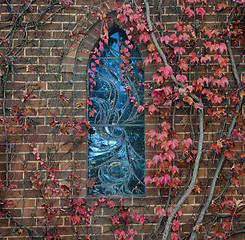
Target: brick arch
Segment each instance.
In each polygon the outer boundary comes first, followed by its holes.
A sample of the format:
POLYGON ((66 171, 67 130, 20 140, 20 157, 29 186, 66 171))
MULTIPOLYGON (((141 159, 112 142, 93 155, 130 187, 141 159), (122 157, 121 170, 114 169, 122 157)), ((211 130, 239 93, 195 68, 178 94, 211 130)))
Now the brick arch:
MULTIPOLYGON (((92 15, 88 16, 90 17, 83 17, 76 26, 74 30, 79 33, 80 32, 79 36, 73 36, 69 39, 65 50, 66 54, 62 62, 62 72, 69 72, 73 73, 74 71, 74 67, 76 59, 80 58, 81 59, 89 59, 90 53, 93 48, 93 47, 97 40, 95 39, 99 39, 100 35, 100 28, 102 23, 96 19, 97 18, 92 15), (82 45, 82 50, 81 48, 82 45)), ((108 3, 103 3, 98 6, 98 11, 102 11, 108 13, 106 14, 111 14, 113 7, 107 4, 108 3)))
MULTIPOLYGON (((76 64, 76 59, 85 63, 86 59, 88 64, 90 54, 94 46, 100 37, 100 33, 101 27, 102 22, 98 20, 92 15, 91 14, 89 18, 83 17, 79 22, 76 27, 76 32, 81 32, 85 34, 85 35, 76 36, 72 36, 68 41, 67 46, 65 50, 66 54, 62 62, 62 72, 66 73, 68 72, 75 73, 74 68, 76 64)), ((98 6, 98 10, 105 13, 113 17, 113 13, 116 13, 113 10, 114 1, 108 1, 103 3, 98 6)), ((147 52, 146 47, 144 43, 135 43, 143 58, 147 56, 147 52)), ((110 21, 109 22, 109 29, 115 24, 110 21)), ((113 22, 116 21, 119 26, 121 27, 119 21, 113 18, 113 22)), ((86 71, 86 68, 81 70, 86 71)), ((82 63, 78 65, 83 65, 82 63)))
MULTIPOLYGON (((74 30, 78 33, 83 33, 78 36, 72 36, 68 41, 67 46, 65 50, 66 54, 62 62, 62 72, 66 73, 68 72, 73 73, 74 71, 75 60, 78 53, 76 52, 79 50, 79 46, 83 45, 83 48, 87 50, 81 54, 81 57, 85 59, 89 57, 90 53, 93 48, 90 43, 96 44, 95 43, 95 39, 99 39, 101 22, 96 19, 96 17, 91 14, 88 16, 83 16, 77 24, 74 30), (81 35, 84 33, 86 35, 81 35)), ((99 11, 107 14, 108 16, 113 10, 114 1, 110 0, 100 4, 97 8, 97 11, 99 11)), ((76 4, 81 4, 82 7, 83 3, 84 5, 83 0, 77 0, 76 4)))
MULTIPOLYGON (((91 24, 86 36, 74 37, 71 38, 69 48, 67 54, 63 60, 62 65, 62 72, 72 74, 72 78, 71 81, 73 85, 73 101, 76 105, 77 102, 82 102, 84 108, 76 110, 75 117, 79 119, 86 119, 87 115, 87 92, 88 68, 91 52, 94 48, 100 38, 100 35, 102 23, 101 21, 96 21, 95 23, 91 24)), ((87 179, 87 145, 86 141, 82 143, 83 147, 79 148, 80 153, 74 153, 74 159, 79 161, 82 165, 82 169, 80 169, 82 178, 86 181, 87 179)), ((143 59, 148 55, 148 51, 144 43, 138 43, 134 42, 143 59)), ((152 78, 152 67, 150 63, 145 69, 144 74, 144 79, 147 84, 152 78)), ((145 118, 146 134, 149 128, 152 127, 152 121, 146 113, 145 118)), ((114 21, 109 21, 108 26, 109 30, 115 24, 124 29, 118 21, 115 18, 114 21)), ((145 156, 146 159, 150 158, 152 154, 152 149, 145 146, 146 155, 145 156)), ((86 188, 81 191, 81 197, 86 197, 86 188)), ((146 186, 146 194, 153 190, 146 186)), ((113 11, 109 11, 107 15, 113 15, 113 11)), ((147 102, 147 89, 145 92, 145 99, 147 102)), ((148 174, 146 168, 146 175, 148 174)))

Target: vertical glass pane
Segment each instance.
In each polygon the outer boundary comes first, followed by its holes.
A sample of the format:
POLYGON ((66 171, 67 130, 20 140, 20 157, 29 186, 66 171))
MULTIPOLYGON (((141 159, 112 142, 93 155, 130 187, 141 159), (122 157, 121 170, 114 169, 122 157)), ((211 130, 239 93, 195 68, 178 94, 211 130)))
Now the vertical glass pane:
POLYGON ((145 162, 144 114, 137 111, 138 106, 142 103, 144 98, 143 73, 139 63, 142 59, 134 44, 128 40, 125 33, 118 28, 111 31, 108 45, 100 42, 93 50, 98 53, 92 56, 89 65, 89 79, 88 83, 89 97, 91 104, 88 108, 88 118, 92 128, 89 132, 88 139, 88 179, 95 178, 96 182, 96 187, 92 188, 88 187, 88 195, 121 195, 144 194, 145 190, 144 182, 145 162), (128 58, 123 58, 128 51, 128 58))

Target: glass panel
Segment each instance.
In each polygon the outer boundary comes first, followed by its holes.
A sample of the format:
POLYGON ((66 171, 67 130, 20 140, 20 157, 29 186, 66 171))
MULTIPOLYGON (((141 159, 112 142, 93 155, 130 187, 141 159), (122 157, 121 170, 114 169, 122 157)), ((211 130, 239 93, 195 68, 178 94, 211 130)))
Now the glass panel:
POLYGON ((119 29, 114 29, 110 34, 108 45, 104 43, 103 47, 99 44, 94 48, 99 50, 100 59, 91 58, 89 66, 89 94, 92 104, 88 108, 88 118, 92 128, 89 132, 88 139, 88 179, 95 178, 97 183, 94 188, 88 187, 88 195, 118 195, 141 194, 145 193, 144 179, 145 163, 144 114, 137 111, 138 104, 142 103, 144 98, 143 71, 139 66, 138 62, 142 60, 134 44, 128 40, 125 33, 119 29), (130 52, 130 57, 127 59, 132 67, 131 69, 122 68, 125 61, 122 60, 120 51, 125 48, 130 52), (93 114, 90 113, 92 109, 93 114))

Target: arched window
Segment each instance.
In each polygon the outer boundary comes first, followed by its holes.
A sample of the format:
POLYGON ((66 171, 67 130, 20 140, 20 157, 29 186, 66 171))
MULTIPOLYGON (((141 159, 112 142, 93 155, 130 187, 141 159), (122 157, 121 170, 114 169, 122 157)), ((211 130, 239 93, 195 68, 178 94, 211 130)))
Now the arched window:
POLYGON ((137 111, 138 106, 143 103, 144 93, 144 76, 142 67, 142 59, 134 43, 128 39, 124 31, 115 26, 109 33, 108 45, 100 40, 95 46, 89 62, 88 90, 89 94, 88 105, 88 120, 92 127, 89 131, 88 138, 88 179, 95 178, 96 183, 94 188, 88 187, 87 191, 88 195, 137 195, 145 193, 145 186, 143 181, 145 170, 145 137, 144 114, 137 111))

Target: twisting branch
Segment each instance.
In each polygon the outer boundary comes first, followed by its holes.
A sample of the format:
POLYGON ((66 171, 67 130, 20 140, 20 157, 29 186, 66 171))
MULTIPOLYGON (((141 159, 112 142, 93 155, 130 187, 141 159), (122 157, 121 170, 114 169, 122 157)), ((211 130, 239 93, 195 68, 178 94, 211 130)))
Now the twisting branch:
MULTIPOLYGON (((166 56, 162 50, 159 44, 153 31, 153 28, 152 23, 150 17, 150 10, 148 0, 144 0, 144 1, 146 8, 146 14, 147 22, 149 27, 150 33, 150 35, 156 48, 160 55, 163 60, 163 62, 165 66, 169 65, 167 60, 166 56)), ((172 74, 171 73, 171 78, 174 83, 178 86, 184 88, 185 88, 185 85, 177 81, 174 75, 172 74)), ((199 102, 200 100, 200 98, 194 94, 190 93, 192 94, 190 94, 192 98, 199 102)))
POLYGON ((176 205, 174 209, 170 215, 169 216, 165 225, 165 227, 163 235, 162 240, 166 240, 169 234, 170 228, 172 221, 175 216, 177 212, 181 206, 185 201, 188 197, 192 191, 197 177, 199 166, 200 161, 202 153, 203 145, 204 130, 203 125, 203 121, 204 115, 203 110, 199 110, 199 129, 200 133, 198 143, 198 150, 194 165, 194 168, 191 182, 187 190, 182 196, 176 205))
MULTIPOLYGON (((201 223, 205 214, 207 210, 210 205, 211 201, 213 197, 214 191, 216 184, 216 182, 218 178, 224 162, 225 158, 223 154, 222 155, 220 158, 218 166, 217 166, 215 174, 214 174, 211 186, 209 195, 207 200, 195 224, 196 225, 197 225, 201 223)), ((226 139, 229 139, 231 135, 233 129, 235 125, 238 116, 239 115, 235 114, 232 119, 232 121, 229 127, 227 134, 226 139)), ((236 112, 240 112, 243 100, 243 98, 241 97, 236 107, 236 112)), ((194 240, 196 237, 196 233, 197 232, 193 231, 190 237, 190 240, 194 240)))
POLYGON ((229 56, 231 62, 232 70, 233 74, 238 86, 238 90, 241 84, 238 72, 236 66, 236 64, 234 58, 233 52, 232 52, 230 40, 227 40, 227 48, 229 56))
POLYGON ((236 235, 245 233, 245 230, 239 230, 241 231, 237 231, 230 234, 227 238, 228 240, 231 236, 232 237, 236 235))
POLYGON ((7 216, 10 220, 11 221, 22 228, 26 229, 28 231, 28 235, 30 235, 29 232, 32 233, 33 233, 37 236, 35 237, 42 238, 42 237, 36 230, 25 225, 18 221, 9 214, 7 216))
MULTIPOLYGON (((203 110, 199 110, 199 129, 200 133, 198 143, 198 150, 194 165, 193 176, 192 174, 192 179, 186 192, 182 196, 179 200, 171 214, 169 216, 165 225, 164 231, 163 233, 162 240, 166 240, 168 237, 172 221, 181 206, 188 197, 192 191, 195 184, 198 172, 200 160, 201 158, 203 146, 204 130, 203 125, 203 121, 204 115, 203 110)), ((152 23, 150 17, 150 10, 148 0, 144 0, 144 1, 146 8, 146 15, 151 37, 162 59, 165 66, 169 65, 166 56, 159 45, 155 35, 153 31, 153 28, 152 23)), ((176 85, 180 87, 184 87, 184 84, 178 82, 173 74, 171 74, 171 78, 176 85)), ((193 94, 190 95, 196 100, 200 102, 200 98, 193 94)))
MULTIPOLYGON (((214 175, 210 190, 210 192, 207 200, 195 224, 196 225, 197 225, 201 223, 206 212, 210 204, 213 197, 215 186, 225 159, 224 155, 223 154, 220 158, 219 163, 216 169, 215 175, 214 175)), ((227 42, 227 48, 231 62, 232 67, 232 71, 238 87, 238 90, 241 84, 241 83, 234 58, 234 57, 229 39, 227 42)), ((226 138, 229 139, 231 135, 233 129, 235 125, 238 116, 239 115, 235 114, 232 119, 231 123, 228 130, 226 138)), ((239 93, 240 97, 240 99, 236 107, 236 112, 240 112, 242 106, 243 98, 239 93)), ((196 236, 196 232, 194 231, 193 231, 190 237, 190 240, 194 240, 196 236)), ((241 92, 241 91, 242 90, 238 91, 241 92)))

